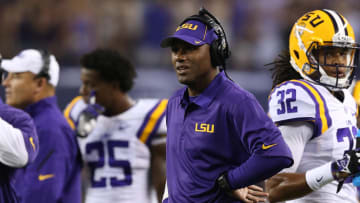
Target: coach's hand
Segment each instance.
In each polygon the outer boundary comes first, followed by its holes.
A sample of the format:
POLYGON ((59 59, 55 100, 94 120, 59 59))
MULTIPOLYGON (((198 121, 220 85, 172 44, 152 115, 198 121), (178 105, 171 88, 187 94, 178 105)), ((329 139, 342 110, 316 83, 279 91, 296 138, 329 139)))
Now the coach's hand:
POLYGON ((242 201, 247 203, 260 202, 265 202, 269 194, 265 192, 262 191, 264 190, 260 187, 255 185, 252 185, 250 186, 232 191, 232 194, 231 194, 235 199, 242 200, 242 201))

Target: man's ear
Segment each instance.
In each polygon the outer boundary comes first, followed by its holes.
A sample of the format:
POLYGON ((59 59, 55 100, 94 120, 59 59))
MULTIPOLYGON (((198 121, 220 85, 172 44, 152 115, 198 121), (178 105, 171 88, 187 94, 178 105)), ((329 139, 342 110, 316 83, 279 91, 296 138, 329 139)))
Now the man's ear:
POLYGON ((111 86, 112 88, 117 90, 121 90, 120 85, 120 83, 116 81, 112 81, 114 82, 111 82, 111 86))
POLYGON ((45 88, 47 86, 48 82, 46 78, 44 77, 40 77, 35 79, 36 81, 36 86, 41 89, 45 88))

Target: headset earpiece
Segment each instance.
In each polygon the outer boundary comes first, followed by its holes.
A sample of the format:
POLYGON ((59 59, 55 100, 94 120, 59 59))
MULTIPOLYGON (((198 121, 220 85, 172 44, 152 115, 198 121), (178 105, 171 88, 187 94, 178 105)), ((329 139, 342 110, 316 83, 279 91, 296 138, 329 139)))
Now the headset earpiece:
POLYGON ((225 61, 224 58, 221 53, 221 50, 219 50, 219 40, 215 40, 211 43, 210 48, 210 50, 211 62, 214 67, 220 66, 224 66, 225 65, 225 61))
POLYGON ((42 59, 43 65, 40 72, 39 72, 38 76, 45 77, 48 79, 46 80, 50 80, 50 76, 49 72, 50 66, 50 55, 47 50, 38 50, 41 55, 42 59))

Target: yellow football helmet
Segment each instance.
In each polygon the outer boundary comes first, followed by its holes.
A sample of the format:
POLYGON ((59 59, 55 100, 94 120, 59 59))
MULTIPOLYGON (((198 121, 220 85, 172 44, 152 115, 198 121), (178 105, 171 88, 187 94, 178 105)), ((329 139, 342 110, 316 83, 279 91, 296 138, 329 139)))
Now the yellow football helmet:
POLYGON ((309 12, 299 18, 292 28, 289 39, 290 62, 292 66, 304 79, 316 82, 333 90, 349 87, 354 77, 358 64, 358 57, 359 47, 355 40, 354 32, 352 27, 344 17, 335 11, 324 9, 309 12), (334 62, 328 63, 330 60, 326 50, 341 52, 345 59, 343 63, 334 62), (330 67, 336 76, 328 74, 327 71, 330 67), (324 58, 319 59, 319 53, 321 49, 324 54, 320 56, 324 58), (339 68, 343 69, 346 68, 344 73, 339 73, 339 68))

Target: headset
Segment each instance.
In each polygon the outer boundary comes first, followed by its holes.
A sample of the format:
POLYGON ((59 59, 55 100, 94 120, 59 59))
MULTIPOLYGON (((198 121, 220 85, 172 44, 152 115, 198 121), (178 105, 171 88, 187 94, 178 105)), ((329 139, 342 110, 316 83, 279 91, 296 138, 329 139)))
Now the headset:
POLYGON ((42 49, 38 49, 39 53, 41 54, 43 65, 40 71, 37 75, 39 77, 44 77, 48 80, 50 80, 50 76, 49 72, 50 66, 50 58, 51 54, 46 50, 42 49))
POLYGON ((226 64, 225 63, 226 59, 230 57, 231 54, 225 32, 222 26, 215 16, 205 9, 206 8, 201 7, 198 14, 197 15, 193 15, 185 19, 180 25, 181 25, 190 20, 196 20, 201 22, 214 29, 214 31, 218 37, 219 38, 215 40, 211 43, 210 48, 211 63, 214 67, 221 66, 222 69, 225 69, 226 64))

